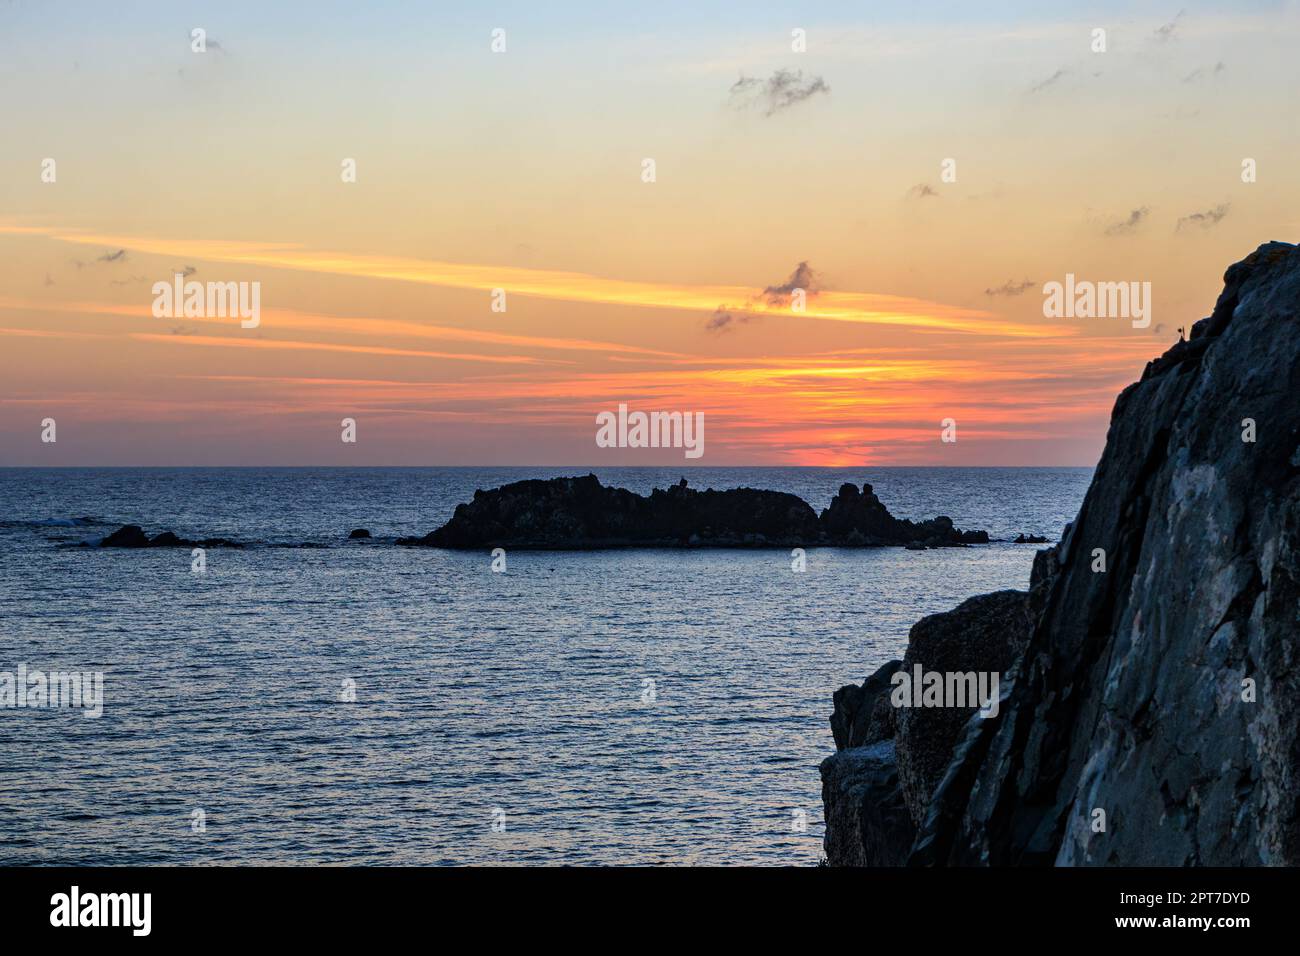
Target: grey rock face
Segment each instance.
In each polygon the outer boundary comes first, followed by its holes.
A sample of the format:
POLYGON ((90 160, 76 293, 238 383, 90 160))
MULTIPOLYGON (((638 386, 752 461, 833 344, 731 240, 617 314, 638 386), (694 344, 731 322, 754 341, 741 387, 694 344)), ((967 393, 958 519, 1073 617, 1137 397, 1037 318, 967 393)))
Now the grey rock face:
POLYGON ((936 793, 913 855, 915 863, 1117 865, 1300 865, 1300 618, 1300 248, 1271 242, 1230 268, 1213 314, 1195 325, 1191 337, 1156 360, 1117 400, 1103 456, 1077 520, 1047 559, 1032 600, 1041 611, 999 719, 970 724, 936 793))
POLYGON ((828 863, 833 866, 900 866, 904 864, 913 841, 914 828, 900 791, 893 742, 886 739, 869 746, 840 750, 820 764, 826 829, 824 845, 828 863))
POLYGON ((893 738, 895 733, 894 710, 889 704, 890 678, 903 663, 899 660, 892 660, 881 667, 860 685, 846 685, 833 694, 834 709, 830 719, 834 739, 838 750, 854 748, 893 738))
MULTIPOLYGON (((991 680, 981 685, 979 675, 997 674, 997 688, 1005 686, 1012 664, 1018 659, 1030 635, 1026 592, 1008 590, 969 599, 954 610, 925 617, 912 627, 902 669, 906 675, 914 675, 917 664, 926 673, 975 675, 975 688, 992 688, 991 680)), ((899 707, 894 709, 898 770, 904 800, 914 822, 922 822, 932 796, 950 761, 957 738, 978 708, 980 696, 966 693, 970 688, 962 685, 963 696, 973 703, 961 708, 946 700, 946 706, 899 707)))

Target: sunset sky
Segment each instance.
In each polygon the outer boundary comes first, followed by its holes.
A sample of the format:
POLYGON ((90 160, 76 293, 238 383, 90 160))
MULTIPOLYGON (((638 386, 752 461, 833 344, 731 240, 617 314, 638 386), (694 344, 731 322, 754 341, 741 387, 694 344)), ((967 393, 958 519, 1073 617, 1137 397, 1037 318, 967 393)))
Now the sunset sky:
POLYGON ((1093 465, 1118 391, 1214 304, 1224 268, 1267 240, 1294 240, 1300 232, 1297 82, 1300 10, 1296 3, 652 3, 612 12, 605 3, 66 3, 0 0, 0 465, 237 465, 686 464, 680 450, 597 449, 595 415, 614 407, 706 413, 706 452, 695 465, 1093 465), (1094 281, 1151 281, 1154 321, 1143 331, 1124 319, 1044 319, 1042 286, 1070 274, 1094 281), (152 285, 192 268, 192 281, 260 282, 261 326, 244 330, 235 318, 154 318, 152 285), (802 314, 778 291, 795 276, 811 288, 802 314), (340 442, 341 418, 358 420, 358 443, 340 442), (957 421, 958 442, 940 442, 942 419, 957 421), (57 420, 57 443, 41 442, 41 420, 57 420), (193 28, 207 30, 208 52, 191 52, 193 28), (793 29, 806 30, 807 52, 792 51, 793 29), (1094 28, 1106 29, 1106 52, 1092 52, 1094 28), (1257 182, 1241 181, 1245 158, 1256 161, 1257 182), (505 30, 505 53, 491 50, 493 29, 505 30), (507 311, 491 310, 495 288, 505 289, 507 311), (343 182, 343 160, 356 160, 356 182, 343 182), (655 160, 655 182, 643 182, 643 159, 655 160), (55 159, 56 181, 42 181, 44 160, 55 159))

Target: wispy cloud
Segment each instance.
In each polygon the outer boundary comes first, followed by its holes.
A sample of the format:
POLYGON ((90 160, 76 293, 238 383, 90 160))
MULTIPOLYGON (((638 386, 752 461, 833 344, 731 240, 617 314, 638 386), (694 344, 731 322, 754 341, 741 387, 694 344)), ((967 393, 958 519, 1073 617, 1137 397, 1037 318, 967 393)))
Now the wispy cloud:
POLYGON ((766 117, 805 101, 818 94, 829 94, 831 88, 821 76, 805 76, 801 70, 777 69, 767 80, 742 76, 730 89, 730 102, 733 107, 740 108, 761 107, 766 117))
POLYGON ((1198 227, 1208 229, 1218 224, 1228 213, 1230 209, 1230 203, 1224 202, 1207 211, 1194 213, 1180 218, 1177 223, 1176 231, 1180 231, 1185 227, 1198 227))
POLYGON ((408 349, 383 346, 368 346, 333 343, 225 336, 177 335, 170 333, 130 333, 130 338, 139 341, 241 349, 315 351, 417 358, 430 358, 474 362, 519 365, 531 365, 548 364, 546 360, 525 356, 471 354, 408 349))
MULTIPOLYGON (((477 329, 466 329, 409 321, 360 316, 340 316, 280 309, 265 309, 263 313, 263 328, 285 331, 355 335, 368 337, 387 336, 394 339, 420 339, 465 342, 475 344, 574 352, 594 352, 604 354, 623 354, 644 358, 677 358, 679 353, 605 341, 559 337, 531 336, 477 329)), ((151 307, 144 304, 136 306, 80 301, 20 300, 0 297, 0 310, 56 312, 71 314, 94 314, 130 318, 152 319, 151 307)), ((189 317, 192 323, 226 326, 230 320, 221 318, 189 317)))
POLYGON ((990 296, 1005 296, 1014 297, 1020 295, 1037 284, 1033 281, 1027 279, 1020 282, 1015 282, 1009 280, 1000 286, 985 289, 985 295, 990 296))
POLYGON ((744 323, 749 321, 749 315, 719 306, 709 318, 705 325, 706 330, 712 332, 719 332, 728 331, 733 328, 735 323, 744 323))
POLYGON ((907 195, 912 198, 921 198, 936 197, 940 194, 928 184, 924 183, 919 183, 910 188, 907 195))
POLYGON ((810 296, 815 295, 819 288, 819 278, 807 261, 801 261, 785 282, 777 285, 770 285, 764 288, 763 296, 769 305, 778 306, 788 305, 795 290, 802 290, 810 296))
POLYGON ((1180 10, 1173 19, 1161 25, 1155 29, 1153 36, 1157 41, 1163 43, 1177 38, 1179 26, 1185 14, 1185 10, 1180 10))
POLYGON ((808 299, 817 295, 821 288, 820 279, 806 260, 799 262, 785 282, 767 286, 758 295, 750 297, 743 305, 719 305, 706 324, 707 331, 728 331, 738 323, 746 323, 755 319, 755 313, 778 309, 786 309, 791 305, 796 290, 805 293, 804 306, 808 299))
POLYGON ((1040 92, 1054 85, 1069 72, 1065 69, 1057 69, 1052 75, 1030 87, 1028 93, 1035 93, 1040 92))
POLYGON ((1210 79, 1219 76, 1227 70, 1226 65, 1221 61, 1215 63, 1213 67, 1199 67, 1184 77, 1182 82, 1187 83, 1195 82, 1199 80, 1210 79))
MULTIPOLYGON (((211 261, 474 290, 508 289, 510 294, 582 303, 714 313, 721 303, 747 303, 755 292, 742 286, 669 284, 607 278, 582 273, 309 250, 297 244, 117 236, 107 237, 93 233, 0 224, 0 234, 42 235, 54 240, 77 244, 114 244, 137 252, 196 261, 211 261)), ((855 291, 821 291, 798 316, 799 320, 819 320, 908 327, 983 335, 1040 337, 1062 334, 1061 328, 1008 322, 988 312, 903 296, 855 291)), ((792 316, 791 311, 759 301, 744 310, 792 316)))
POLYGON ((1148 216, 1150 212, 1149 207, 1143 206, 1131 211, 1127 217, 1121 220, 1114 222, 1105 229, 1105 233, 1112 236, 1132 234, 1148 216))

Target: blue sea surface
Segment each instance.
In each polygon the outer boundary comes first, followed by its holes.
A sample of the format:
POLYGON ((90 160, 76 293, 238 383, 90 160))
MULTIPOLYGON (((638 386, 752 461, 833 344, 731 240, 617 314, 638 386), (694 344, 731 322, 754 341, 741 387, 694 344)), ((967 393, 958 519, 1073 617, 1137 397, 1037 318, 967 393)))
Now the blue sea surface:
MULTIPOLYGON (((824 854, 818 763, 834 749, 827 720, 833 691, 903 653, 912 623, 979 593, 1027 585, 1035 548, 1005 541, 962 549, 809 549, 806 573, 795 573, 784 550, 650 550, 508 553, 506 573, 492 573, 490 555, 392 546, 392 538, 432 531, 476 490, 520 479, 587 473, 589 468, 203 468, 195 469, 0 469, 0 670, 104 672, 103 716, 91 720, 75 709, 0 708, 4 750, 0 787, 0 864, 815 864, 824 854), (130 522, 195 538, 223 536, 257 544, 245 550, 209 549, 205 573, 193 573, 188 549, 124 550, 72 547, 130 522), (345 540, 356 527, 369 528, 374 541, 345 540)), ((755 487, 794 492, 820 512, 843 483, 870 483, 893 514, 918 519, 947 513, 961 528, 984 528, 996 539, 1037 532, 1055 541, 1082 501, 1092 469, 998 468, 618 468, 595 470, 602 481, 644 493, 686 477, 693 488, 755 487)))

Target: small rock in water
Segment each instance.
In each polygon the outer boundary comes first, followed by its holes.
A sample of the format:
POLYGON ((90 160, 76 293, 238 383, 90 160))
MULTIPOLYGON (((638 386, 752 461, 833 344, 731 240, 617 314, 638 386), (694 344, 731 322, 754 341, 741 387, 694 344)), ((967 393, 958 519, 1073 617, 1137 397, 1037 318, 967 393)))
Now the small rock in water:
POLYGON ((223 547, 228 548, 244 548, 242 543, 223 538, 210 538, 199 540, 193 540, 179 537, 174 532, 164 531, 150 539, 139 525, 126 525, 97 542, 86 542, 87 545, 105 548, 194 548, 198 547, 207 548, 223 547))
POLYGON ((140 525, 126 525, 101 540, 101 547, 112 547, 135 548, 148 547, 150 542, 140 525))

